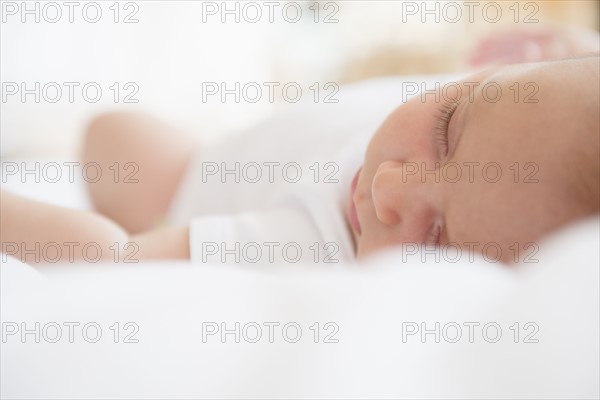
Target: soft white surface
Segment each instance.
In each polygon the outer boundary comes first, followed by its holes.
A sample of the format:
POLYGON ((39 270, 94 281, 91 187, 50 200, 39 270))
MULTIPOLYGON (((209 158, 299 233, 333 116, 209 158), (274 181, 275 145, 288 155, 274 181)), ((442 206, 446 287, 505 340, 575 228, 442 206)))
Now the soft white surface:
POLYGON ((10 336, 2 346, 2 398, 212 397, 329 397, 480 398, 485 397, 598 398, 598 218, 566 231, 543 246, 538 256, 540 263, 509 268, 477 261, 472 264, 400 264, 398 252, 391 252, 358 268, 323 269, 312 266, 260 268, 207 265, 193 268, 184 263, 163 262, 140 265, 32 269, 13 260, 1 265, 2 322, 36 322, 98 322, 104 331, 99 343, 86 343, 77 329, 74 343, 68 343, 66 329, 59 343, 34 343, 31 334, 23 344, 17 336, 10 336), (231 335, 224 344, 214 336, 202 343, 202 322, 223 322, 233 327, 234 322, 298 322, 304 331, 300 342, 286 343, 277 329, 274 343, 268 343, 266 327, 259 343, 235 343, 231 335), (425 344, 411 336, 406 344, 401 340, 402 322, 427 322, 430 328, 436 323, 497 322, 504 331, 498 343, 487 343, 476 329, 474 343, 468 342, 466 330, 458 343, 435 343, 431 334, 425 344), (310 327, 315 321, 337 323, 339 343, 314 343, 310 327), (110 324, 137 322, 139 343, 113 343, 110 324), (539 326, 538 343, 514 343, 510 325, 534 322, 539 326))

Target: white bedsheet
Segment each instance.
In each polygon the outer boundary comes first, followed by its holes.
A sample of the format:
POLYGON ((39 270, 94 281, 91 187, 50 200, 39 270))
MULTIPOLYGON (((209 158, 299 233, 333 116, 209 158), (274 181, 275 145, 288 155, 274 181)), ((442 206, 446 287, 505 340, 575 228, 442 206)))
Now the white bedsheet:
POLYGON ((192 267, 186 263, 165 262, 123 266, 105 265, 34 269, 9 258, 1 267, 3 340, 1 362, 2 398, 250 397, 401 397, 420 398, 443 397, 476 398, 489 397, 598 398, 598 324, 599 320, 598 219, 594 218, 561 233, 541 247, 538 263, 509 268, 478 260, 473 263, 399 263, 400 253, 392 251, 357 268, 339 266, 329 269, 306 266, 276 266, 266 269, 239 266, 205 265, 192 267), (228 330, 240 322, 240 344, 231 333, 222 341, 218 335, 208 335, 204 344, 201 334, 224 321, 228 330), (432 330, 439 321, 440 343, 436 343, 434 334, 426 335, 423 343, 417 334, 402 338, 402 332, 423 322, 432 330), (35 343, 35 335, 8 335, 6 331, 22 323, 35 331, 35 322, 40 322, 40 343, 35 343), (287 323, 297 323, 303 334, 296 343, 287 343, 297 336, 291 324, 284 338, 281 327, 287 323), (87 343, 97 336, 92 326, 83 337, 82 326, 94 322, 103 330, 97 343, 87 343), (138 343, 124 343, 126 333, 133 333, 134 325, 123 328, 126 322, 136 323, 138 343), (256 337, 252 322, 262 327, 262 337, 256 344, 244 340, 256 337), (339 329, 332 338, 339 343, 323 343, 326 334, 333 332, 335 325, 323 326, 332 321, 339 329), (48 342, 56 337, 52 322, 62 326, 62 336, 56 344, 48 342), (67 322, 80 323, 74 330, 73 343, 69 342, 67 322), (540 329, 531 337, 539 343, 524 343, 526 334, 535 331, 530 321, 540 329), (467 323, 479 323, 470 344, 467 323), (456 334, 452 322, 462 326, 462 337, 453 344, 456 334), (487 343, 495 338, 494 323, 503 330, 497 343, 487 343), (268 322, 275 322, 273 344, 269 342, 268 322), (320 323, 318 343, 314 342, 315 321, 320 323), (114 344, 115 321, 119 323, 120 336, 114 344), (514 323, 519 322, 519 338, 515 344, 514 323), (486 338, 480 328, 490 322, 486 338))

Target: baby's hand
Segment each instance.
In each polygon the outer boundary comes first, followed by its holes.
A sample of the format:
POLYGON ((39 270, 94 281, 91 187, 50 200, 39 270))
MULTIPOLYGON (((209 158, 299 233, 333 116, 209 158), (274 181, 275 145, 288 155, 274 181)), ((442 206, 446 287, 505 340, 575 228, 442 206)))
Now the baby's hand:
POLYGON ((469 64, 474 67, 481 67, 485 65, 494 65, 515 63, 534 62, 568 57, 591 52, 599 52, 599 32, 571 27, 548 26, 535 28, 516 30, 505 32, 497 32, 479 42, 471 52, 469 59, 469 64))

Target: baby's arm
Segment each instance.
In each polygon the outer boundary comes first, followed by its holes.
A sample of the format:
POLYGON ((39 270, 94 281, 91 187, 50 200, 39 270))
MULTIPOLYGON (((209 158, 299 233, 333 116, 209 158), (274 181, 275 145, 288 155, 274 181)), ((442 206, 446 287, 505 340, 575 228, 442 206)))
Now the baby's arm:
POLYGON ((182 227, 157 229, 143 234, 131 236, 120 226, 106 217, 91 212, 69 209, 25 198, 3 190, 0 194, 0 234, 1 252, 11 255, 29 264, 83 261, 91 262, 106 261, 125 261, 134 262, 144 260, 163 258, 174 258, 189 259, 188 228, 182 227))

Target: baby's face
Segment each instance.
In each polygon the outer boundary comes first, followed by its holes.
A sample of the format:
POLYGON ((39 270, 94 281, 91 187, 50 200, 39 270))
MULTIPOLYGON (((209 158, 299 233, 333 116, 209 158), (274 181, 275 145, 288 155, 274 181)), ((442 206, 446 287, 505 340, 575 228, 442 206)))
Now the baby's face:
POLYGON ((372 138, 365 155, 364 164, 357 174, 348 214, 359 258, 381 248, 404 243, 452 244, 480 253, 484 248, 490 258, 508 262, 521 260, 541 236, 569 221, 598 211, 598 167, 599 127, 598 57, 506 67, 483 72, 459 82, 462 92, 454 110, 445 110, 449 99, 451 104, 456 92, 451 90, 437 99, 430 93, 424 100, 418 95, 391 113, 372 138))

